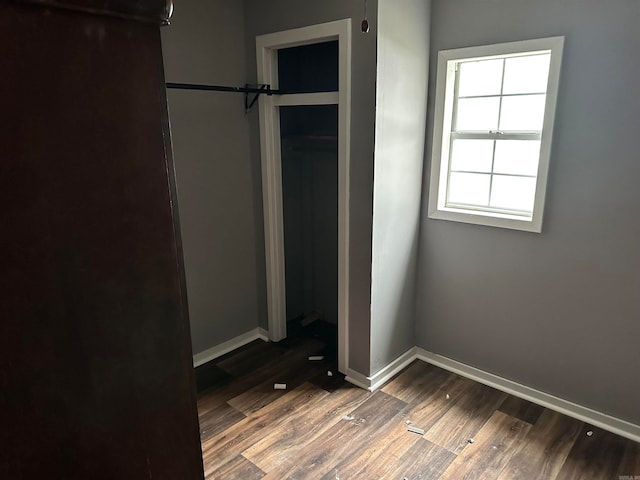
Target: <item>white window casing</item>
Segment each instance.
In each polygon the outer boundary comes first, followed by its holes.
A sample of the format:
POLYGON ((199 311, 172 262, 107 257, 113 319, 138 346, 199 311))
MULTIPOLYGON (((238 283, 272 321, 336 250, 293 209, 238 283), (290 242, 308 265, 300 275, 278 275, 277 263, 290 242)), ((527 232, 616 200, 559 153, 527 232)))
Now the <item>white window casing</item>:
POLYGON ((441 51, 438 56, 435 111, 428 214, 430 218, 536 232, 541 231, 564 36, 441 51))

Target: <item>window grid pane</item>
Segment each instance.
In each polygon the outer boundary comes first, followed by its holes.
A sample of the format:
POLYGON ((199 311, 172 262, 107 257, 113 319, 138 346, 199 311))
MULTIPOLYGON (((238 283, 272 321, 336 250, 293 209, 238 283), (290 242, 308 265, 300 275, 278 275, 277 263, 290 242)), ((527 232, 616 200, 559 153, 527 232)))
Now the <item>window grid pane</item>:
POLYGON ((493 96, 491 97, 467 98, 460 99, 457 103, 456 120, 456 130, 463 131, 489 131, 498 129, 501 98, 501 96, 493 96))
POLYGON ((507 131, 541 131, 544 115, 546 95, 543 94, 539 95, 515 96, 502 97, 500 113, 500 118, 499 129, 507 131))
POLYGON ((490 199, 490 192, 491 174, 482 174, 458 172, 452 172, 449 179, 448 198, 450 203, 460 205, 468 205, 482 207, 488 206, 490 199))
POLYGON ((490 59, 492 60, 472 61, 461 63, 459 70, 460 75, 459 86, 459 98, 479 96, 493 96, 498 95, 502 92, 502 87, 504 63, 504 59, 490 59))
POLYGON ((539 140, 521 140, 453 139, 451 143, 446 207, 458 206, 483 209, 491 211, 513 213, 527 215, 532 213, 537 175, 537 158, 534 154, 539 150, 539 140))
POLYGON ((454 133, 474 132, 475 139, 459 139, 453 136, 450 143, 448 182, 446 201, 448 207, 460 206, 474 209, 530 215, 533 210, 537 175, 538 157, 532 158, 532 152, 539 154, 539 148, 548 71, 543 70, 533 81, 524 82, 520 91, 517 84, 524 76, 513 67, 530 64, 538 67, 551 57, 547 54, 510 57, 469 62, 461 62, 458 69, 457 88, 454 99, 454 133), (469 77, 481 74, 484 70, 491 79, 481 80, 476 88, 469 77), (522 132, 516 139, 508 140, 509 132, 522 132), (522 140, 528 133, 531 139, 522 140), (492 144, 488 153, 488 141, 492 144))
POLYGON ((474 207, 489 211, 527 215, 532 213, 534 204, 537 179, 535 176, 492 174, 469 172, 460 172, 452 171, 450 176, 446 207, 450 208, 461 207, 474 207))
POLYGON ((551 54, 547 53, 534 55, 518 56, 506 59, 505 64, 505 71, 503 87, 503 93, 546 93, 547 89, 551 54))
POLYGON ((548 72, 550 60, 550 53, 538 54, 530 55, 518 55, 497 59, 477 60, 459 63, 456 77, 457 88, 454 101, 454 132, 482 131, 525 131, 540 134, 542 126, 542 118, 544 114, 548 72), (480 84, 474 88, 472 77, 484 74, 490 78, 475 80, 480 84), (507 97, 507 118, 502 120, 504 102, 507 97), (493 86, 499 83, 499 92, 493 86), (498 83, 498 74, 502 77, 498 83))

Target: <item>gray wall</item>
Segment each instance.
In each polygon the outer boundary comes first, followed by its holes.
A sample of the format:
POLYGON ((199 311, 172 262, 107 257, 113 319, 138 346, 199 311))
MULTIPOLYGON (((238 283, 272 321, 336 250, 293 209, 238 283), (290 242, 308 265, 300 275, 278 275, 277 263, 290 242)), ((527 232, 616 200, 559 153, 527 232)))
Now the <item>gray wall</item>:
MULTIPOLYGON (((557 35, 565 35, 565 43, 543 232, 536 234, 443 221, 423 219, 420 246, 420 271, 417 328, 418 344, 428 350, 638 424, 640 420, 640 385, 638 381, 640 325, 640 163, 637 131, 640 108, 637 92, 640 75, 640 3, 634 0, 455 0, 433 0, 430 89, 433 98, 437 50, 557 35)), ((427 198, 425 177, 424 212, 427 198)))
MULTIPOLYGON (((256 80, 255 36, 259 35, 346 18, 353 18, 352 81, 352 102, 350 194, 350 306, 350 332, 349 359, 350 367, 364 374, 369 374, 371 257, 373 162, 375 103, 377 1, 368 1, 369 18, 372 26, 371 33, 362 35, 359 26, 363 11, 361 1, 327 0, 312 2, 296 0, 244 0, 247 54, 247 79, 256 80)), ((257 111, 249 115, 251 126, 251 163, 254 174, 253 188, 257 195, 261 195, 260 172, 259 126, 257 111)), ((258 277, 264 282, 264 242, 261 236, 256 244, 260 258, 258 277)), ((255 230, 260 232, 263 227, 261 211, 261 196, 259 196, 253 209, 260 212, 255 219, 255 230)), ((261 318, 266 317, 261 309, 261 318)), ((266 288, 262 284, 260 292, 266 288)))
MULTIPOLYGON (((254 181, 249 152, 249 124, 244 112, 244 102, 242 94, 169 90, 168 97, 176 169, 179 209, 183 241, 192 337, 194 353, 199 353, 258 326, 259 305, 266 303, 264 290, 258 288, 258 275, 265 273, 257 268, 256 246, 262 238, 262 230, 256 228, 256 206, 261 199, 253 187, 254 181)), ((162 29, 163 50, 167 82, 242 85, 247 81, 245 57, 243 4, 235 0, 182 0, 176 3, 172 24, 162 29)))
POLYGON ((426 112, 429 51, 430 0, 380 0, 378 8, 377 88, 373 222, 372 297, 371 310, 371 371, 375 373, 415 345, 414 331, 415 319, 415 292, 422 170, 424 154, 424 136, 426 112))

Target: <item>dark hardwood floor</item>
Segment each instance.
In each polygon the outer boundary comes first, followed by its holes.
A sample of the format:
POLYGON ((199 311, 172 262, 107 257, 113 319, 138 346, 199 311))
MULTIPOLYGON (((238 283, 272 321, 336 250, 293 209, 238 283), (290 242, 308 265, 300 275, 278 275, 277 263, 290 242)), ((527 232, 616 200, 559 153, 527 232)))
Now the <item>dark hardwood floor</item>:
POLYGON ((415 362, 373 394, 352 386, 337 373, 335 349, 331 348, 334 331, 319 321, 306 328, 295 329, 289 339, 279 343, 257 341, 197 369, 199 396, 198 404, 205 471, 208 479, 341 479, 403 479, 590 480, 628 480, 640 475, 640 444, 631 441, 419 361, 415 362), (424 436, 407 430, 409 425, 424 430, 424 436), (309 355, 324 355, 321 361, 308 361, 309 355), (286 383, 286 390, 274 390, 274 383, 286 383))

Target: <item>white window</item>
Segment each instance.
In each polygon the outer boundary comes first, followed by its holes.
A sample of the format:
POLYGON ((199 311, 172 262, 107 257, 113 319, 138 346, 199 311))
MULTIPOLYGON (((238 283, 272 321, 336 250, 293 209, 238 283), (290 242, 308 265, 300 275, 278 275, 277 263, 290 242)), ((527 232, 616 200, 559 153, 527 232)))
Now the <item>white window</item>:
POLYGON ((563 44, 563 36, 527 41, 443 51, 439 52, 429 204, 429 217, 433 218, 537 232, 541 230, 554 116, 563 44))

